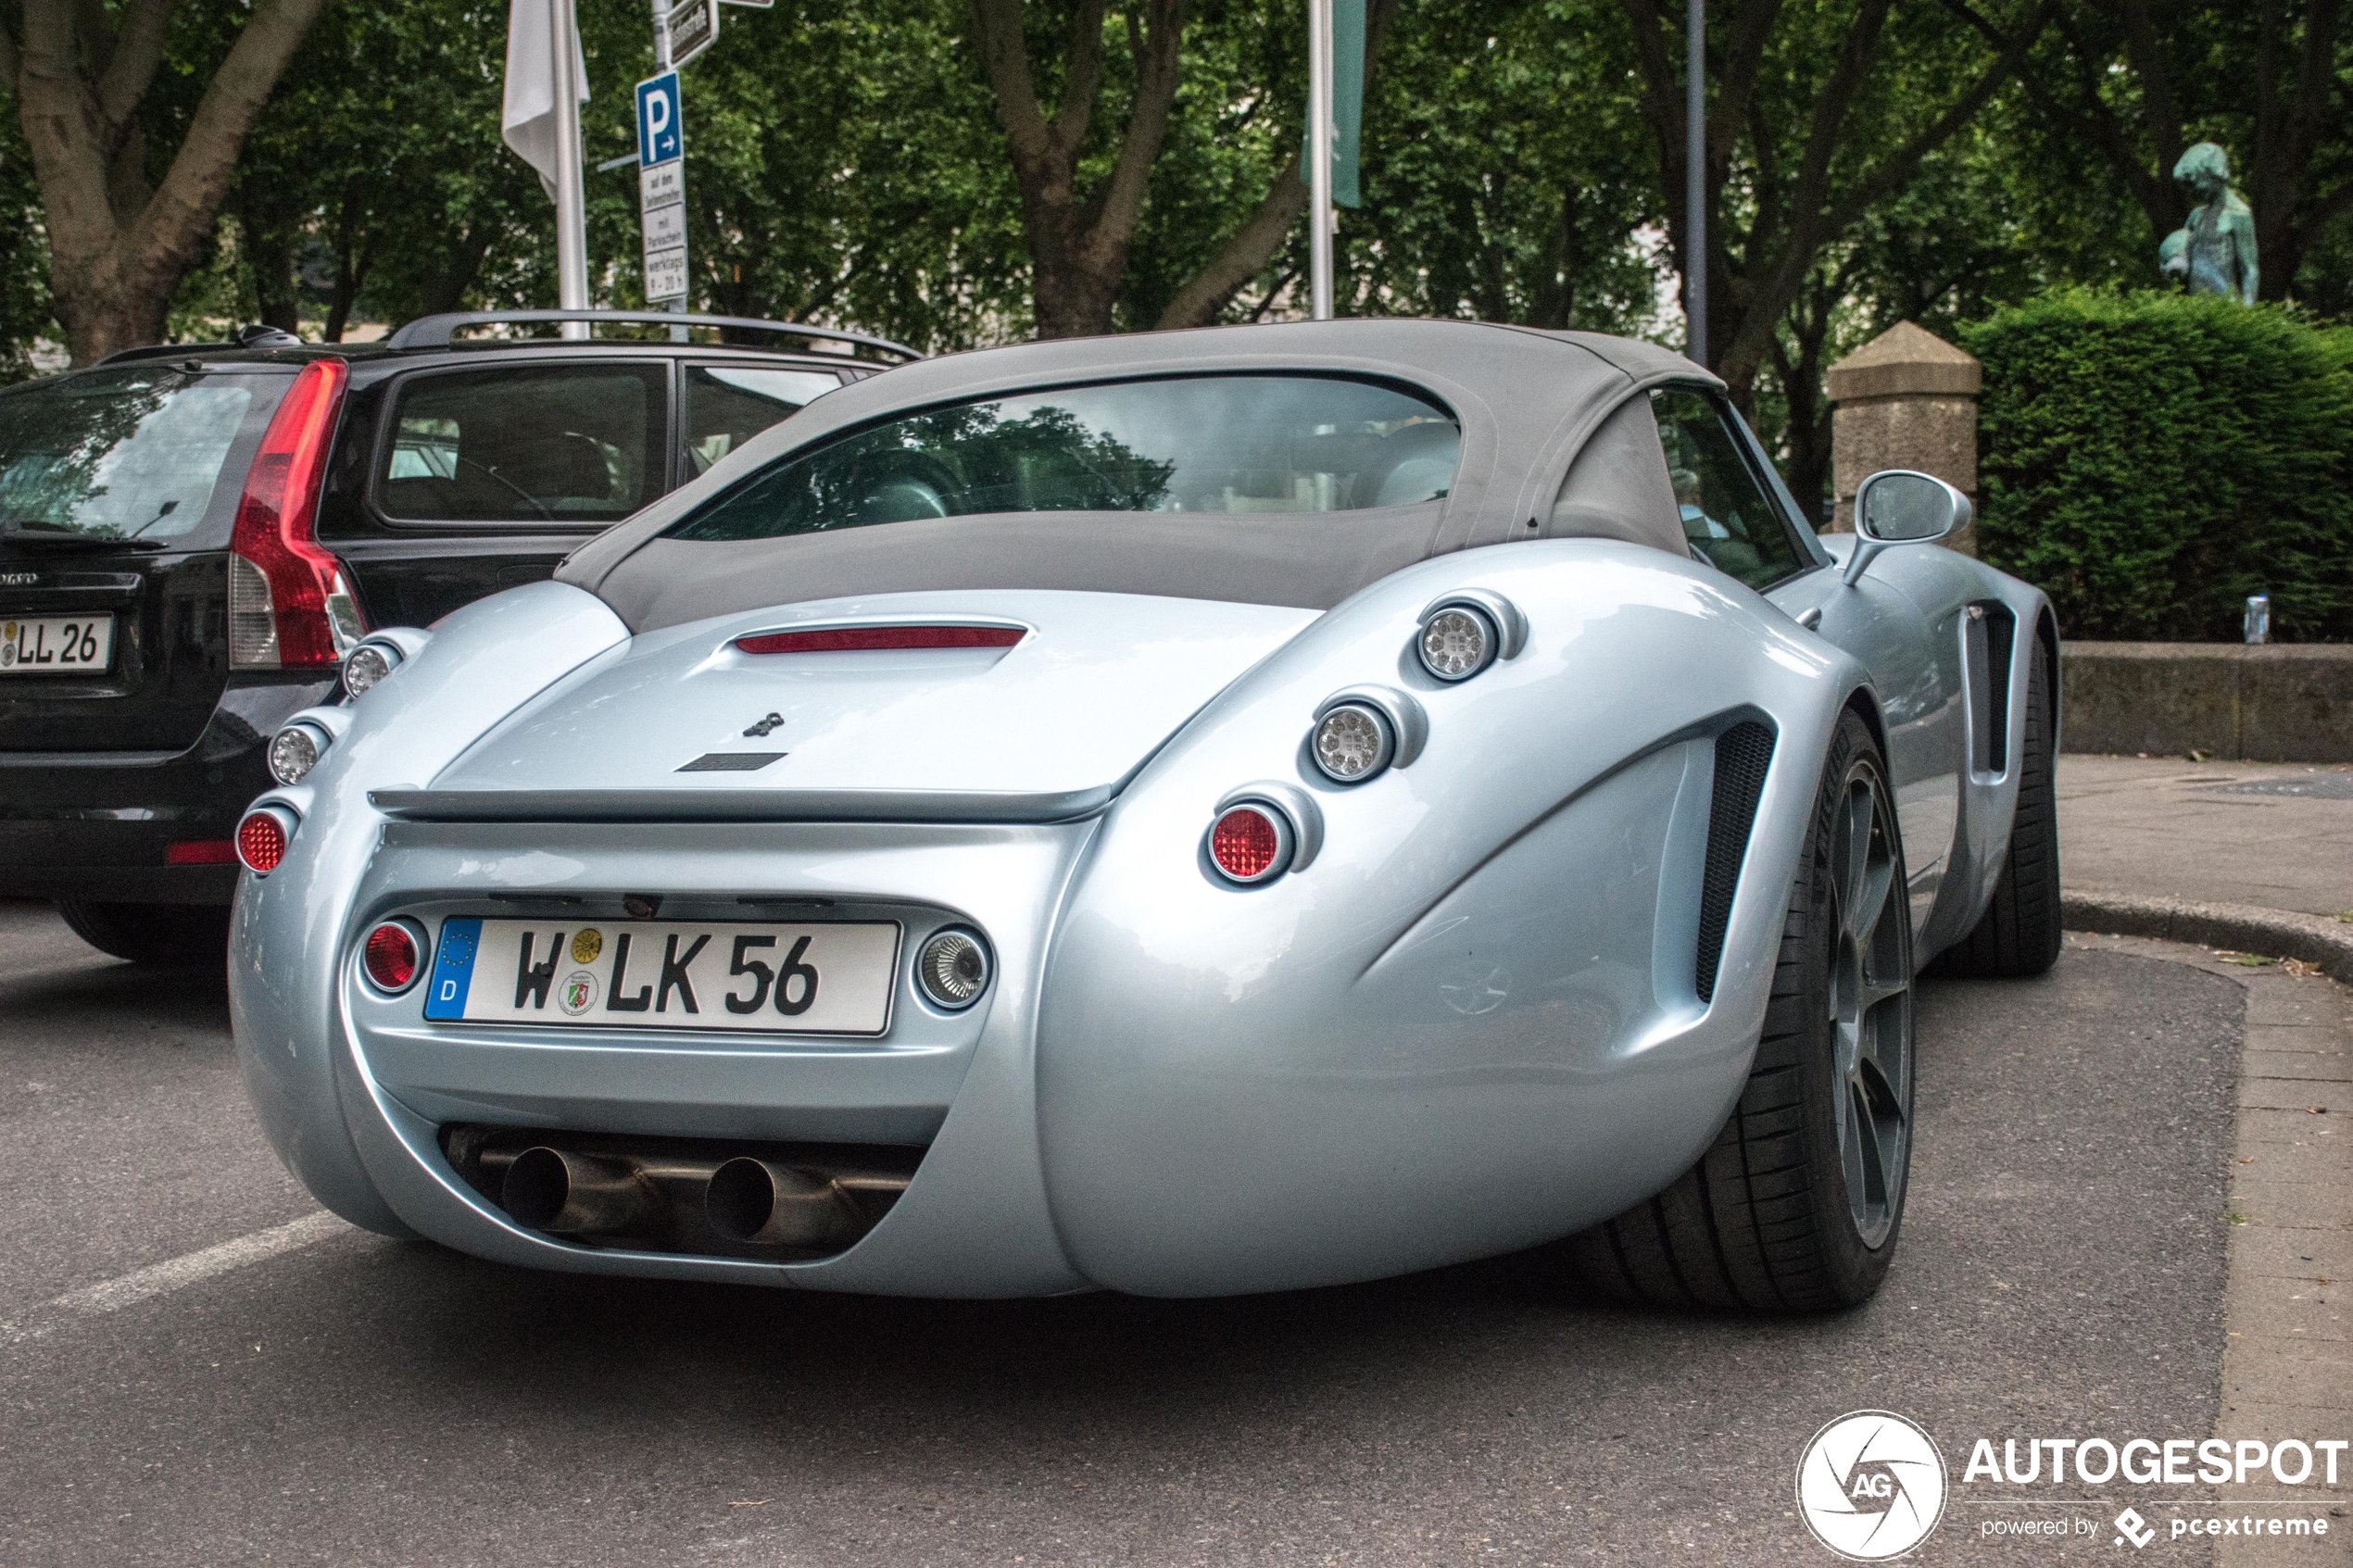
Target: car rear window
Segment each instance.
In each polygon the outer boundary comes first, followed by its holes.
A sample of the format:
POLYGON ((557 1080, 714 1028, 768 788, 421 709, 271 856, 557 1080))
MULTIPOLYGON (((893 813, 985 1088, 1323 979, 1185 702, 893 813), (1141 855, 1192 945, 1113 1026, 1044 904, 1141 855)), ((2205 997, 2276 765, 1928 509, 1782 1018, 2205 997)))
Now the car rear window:
POLYGON ((94 539, 176 539, 192 533, 206 517, 233 446, 249 417, 266 413, 288 382, 284 377, 218 376, 155 366, 70 374, 0 392, 0 530, 29 534, 71 535, 94 539))
POLYGON ((1340 512, 1414 505, 1444 496, 1452 484, 1460 444, 1459 424, 1436 402, 1391 386, 1334 378, 1269 375, 1136 381, 1054 390, 950 406, 896 420, 780 460, 669 530, 671 536, 695 540, 755 539, 927 518, 1068 510, 1216 514, 1340 512))
POLYGON ((664 363, 545 365, 416 376, 399 387, 378 487, 378 503, 386 516, 407 521, 606 525, 635 510, 662 490, 667 367, 664 363))

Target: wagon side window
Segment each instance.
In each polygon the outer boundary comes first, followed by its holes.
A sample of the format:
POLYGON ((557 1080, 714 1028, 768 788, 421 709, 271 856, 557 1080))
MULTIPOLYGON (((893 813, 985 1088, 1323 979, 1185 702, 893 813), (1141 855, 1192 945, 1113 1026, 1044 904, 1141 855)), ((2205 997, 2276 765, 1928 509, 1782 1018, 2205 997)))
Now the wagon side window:
POLYGON ((1727 420, 1730 417, 1712 395, 1695 389, 1669 388, 1653 393, 1654 409, 1684 533, 1693 555, 1759 591, 1804 570, 1806 564, 1727 420))

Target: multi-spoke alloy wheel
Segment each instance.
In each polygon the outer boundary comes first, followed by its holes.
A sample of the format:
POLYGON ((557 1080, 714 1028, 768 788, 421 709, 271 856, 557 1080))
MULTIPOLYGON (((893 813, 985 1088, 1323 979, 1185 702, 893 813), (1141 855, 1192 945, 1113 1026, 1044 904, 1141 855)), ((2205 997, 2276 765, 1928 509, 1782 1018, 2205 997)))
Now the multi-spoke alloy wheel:
POLYGON ((1833 1106, 1847 1199, 1856 1231, 1866 1247, 1881 1246, 1893 1227, 1908 1160, 1912 1035, 1907 904, 1899 888, 1898 834, 1873 758, 1858 757, 1851 766, 1833 815, 1830 860, 1831 949, 1828 1005, 1837 1091, 1833 1106))
MULTIPOLYGON (((1810 1311, 1849 1306, 1869 1298, 1882 1282, 1899 1233, 1908 1172, 1914 1075, 1910 921, 1901 837, 1883 760, 1869 726, 1852 710, 1843 716, 1824 764, 1796 875, 1784 910, 1777 969, 1748 1083, 1726 1126, 1702 1160, 1666 1191, 1570 1241, 1581 1275, 1612 1294, 1661 1303, 1810 1311)), ((1775 771, 1796 760, 1775 755, 1775 771)))

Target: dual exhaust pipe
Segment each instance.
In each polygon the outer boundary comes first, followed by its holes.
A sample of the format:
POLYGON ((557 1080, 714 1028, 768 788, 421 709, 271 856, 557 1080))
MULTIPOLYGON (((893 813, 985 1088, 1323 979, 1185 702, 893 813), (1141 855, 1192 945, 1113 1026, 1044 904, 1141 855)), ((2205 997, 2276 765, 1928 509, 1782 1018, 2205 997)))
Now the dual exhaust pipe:
POLYGON ((925 1150, 907 1146, 720 1142, 454 1124, 443 1127, 439 1142, 458 1175, 523 1228, 597 1245, 622 1245, 692 1255, 815 1257, 846 1250, 875 1226, 904 1191, 925 1150))
MULTIPOLYGON (((508 1165, 498 1202, 520 1225, 558 1235, 623 1236, 660 1229, 666 1199, 639 1160, 568 1151, 541 1144, 522 1151, 508 1165)), ((835 1177, 740 1156, 714 1165, 703 1179, 703 1219, 719 1236, 736 1245, 830 1250, 848 1246, 871 1226, 859 1206, 835 1177)))

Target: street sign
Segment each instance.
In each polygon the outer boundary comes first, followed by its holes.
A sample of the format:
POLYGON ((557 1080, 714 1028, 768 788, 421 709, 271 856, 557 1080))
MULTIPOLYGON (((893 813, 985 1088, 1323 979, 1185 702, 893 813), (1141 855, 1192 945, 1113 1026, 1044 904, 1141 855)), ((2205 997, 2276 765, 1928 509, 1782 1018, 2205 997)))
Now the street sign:
POLYGON ((682 157, 681 99, 677 73, 673 70, 636 84, 638 160, 642 169, 675 162, 682 157))
POLYGON ((645 290, 649 305, 686 297, 688 292, 687 282, 686 251, 683 245, 659 255, 648 254, 645 266, 645 290))
MULTIPOLYGON (((648 304, 684 298, 688 293, 686 240, 683 199, 683 101, 678 75, 674 69, 639 83, 636 89, 644 293, 648 304)), ((716 0, 695 0, 705 6, 715 5, 716 0)))
POLYGON ((719 0, 686 0, 670 10, 663 24, 670 39, 670 62, 673 70, 686 65, 716 42, 719 29, 719 0))

